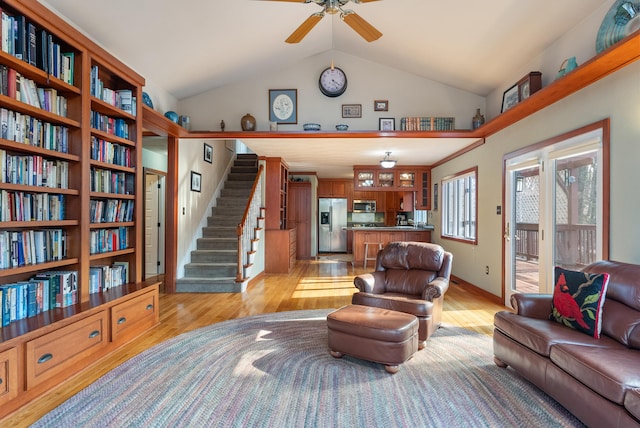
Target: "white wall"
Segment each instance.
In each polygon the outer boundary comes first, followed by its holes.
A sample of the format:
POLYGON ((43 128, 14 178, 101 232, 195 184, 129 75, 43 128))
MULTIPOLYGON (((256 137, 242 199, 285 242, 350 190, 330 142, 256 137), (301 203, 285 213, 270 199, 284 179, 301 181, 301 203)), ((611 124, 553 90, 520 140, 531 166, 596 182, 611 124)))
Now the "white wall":
POLYGON ((241 83, 220 88, 179 101, 179 113, 191 115, 192 129, 220 131, 220 120, 225 120, 226 130, 240 130, 240 118, 249 112, 256 118, 258 130, 268 130, 269 107, 268 102, 268 89, 297 89, 298 107, 298 125, 279 125, 279 131, 302 130, 302 124, 307 122, 320 123, 323 129, 330 130, 338 123, 348 123, 351 130, 378 130, 378 117, 395 117, 398 128, 400 116, 456 116, 456 127, 460 129, 471 129, 471 119, 477 108, 485 110, 485 102, 483 97, 356 57, 335 51, 318 55, 303 61, 292 67, 241 83), (348 87, 345 93, 339 97, 331 98, 322 95, 318 87, 318 79, 321 72, 330 65, 332 60, 347 73, 348 87), (345 119, 341 117, 341 104, 362 104, 362 119, 345 119), (380 99, 389 101, 389 112, 373 112, 373 102, 380 99))
POLYGON ((502 239, 502 217, 496 214, 496 206, 502 205, 502 159, 505 154, 598 121, 610 117, 610 259, 640 264, 640 229, 637 225, 637 214, 640 210, 640 195, 637 191, 637 171, 640 158, 640 84, 640 62, 637 62, 564 99, 488 138, 485 145, 432 171, 432 183, 439 183, 442 177, 478 165, 478 247, 440 238, 440 211, 434 212, 432 221, 436 226, 433 239, 454 253, 453 274, 495 295, 501 295, 502 239), (490 275, 485 275, 483 268, 490 265, 490 275))
POLYGON ((228 143, 224 140, 186 139, 180 139, 178 147, 179 166, 178 179, 178 219, 177 278, 184 277, 184 265, 190 262, 190 252, 196 249, 196 240, 203 235, 201 229, 206 225, 206 218, 211 215, 211 209, 224 183, 224 179, 234 157, 233 145, 228 143), (191 191, 191 171, 201 173, 201 192, 191 191), (205 142, 213 147, 213 163, 205 162, 203 156, 205 142))

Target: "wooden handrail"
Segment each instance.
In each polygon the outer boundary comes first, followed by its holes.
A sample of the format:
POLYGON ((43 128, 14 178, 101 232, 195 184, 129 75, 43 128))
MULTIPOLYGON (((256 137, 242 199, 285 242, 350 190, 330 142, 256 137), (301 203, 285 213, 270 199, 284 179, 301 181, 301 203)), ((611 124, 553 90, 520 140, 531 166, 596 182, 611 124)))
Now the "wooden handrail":
POLYGON ((244 230, 244 226, 246 223, 249 215, 252 202, 259 182, 260 182, 264 167, 263 165, 260 165, 257 172, 242 218, 240 222, 236 227, 236 231, 238 242, 237 268, 236 277, 236 282, 241 282, 244 280, 243 271, 242 252, 244 251, 242 241, 244 230))

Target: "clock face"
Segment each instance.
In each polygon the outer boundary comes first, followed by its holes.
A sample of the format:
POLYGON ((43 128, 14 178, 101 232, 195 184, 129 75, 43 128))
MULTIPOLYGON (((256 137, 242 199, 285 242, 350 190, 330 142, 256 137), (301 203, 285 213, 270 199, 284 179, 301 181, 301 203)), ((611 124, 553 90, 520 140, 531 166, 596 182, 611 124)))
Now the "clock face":
POLYGON ((290 96, 286 94, 278 94, 273 101, 272 109, 274 114, 278 120, 285 120, 291 117, 294 107, 293 102, 290 96))
POLYGON ((527 81, 521 85, 521 95, 522 101, 530 96, 530 86, 529 81, 527 81))
POLYGON ((344 93, 347 87, 347 78, 345 73, 340 68, 334 67, 333 68, 329 67, 322 72, 319 79, 319 88, 324 95, 331 97, 336 97, 344 93))

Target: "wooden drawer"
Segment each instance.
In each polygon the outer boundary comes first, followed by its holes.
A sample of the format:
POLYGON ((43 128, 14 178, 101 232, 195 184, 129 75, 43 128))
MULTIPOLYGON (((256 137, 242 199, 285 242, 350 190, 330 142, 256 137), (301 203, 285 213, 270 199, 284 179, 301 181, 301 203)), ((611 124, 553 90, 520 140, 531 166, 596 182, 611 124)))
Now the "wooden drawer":
POLYGON ((114 342, 126 342, 141 334, 159 322, 158 305, 158 294, 156 290, 153 291, 146 293, 114 306, 111 310, 111 340, 114 342))
POLYGON ((67 377, 74 373, 79 371, 92 362, 86 358, 109 344, 105 332, 107 317, 106 311, 101 311, 43 336, 37 338, 26 343, 26 372, 27 390, 63 372, 67 377))
POLYGON ((11 348, 4 351, 0 352, 0 405, 2 405, 17 397, 19 389, 18 386, 18 354, 16 348, 11 348))

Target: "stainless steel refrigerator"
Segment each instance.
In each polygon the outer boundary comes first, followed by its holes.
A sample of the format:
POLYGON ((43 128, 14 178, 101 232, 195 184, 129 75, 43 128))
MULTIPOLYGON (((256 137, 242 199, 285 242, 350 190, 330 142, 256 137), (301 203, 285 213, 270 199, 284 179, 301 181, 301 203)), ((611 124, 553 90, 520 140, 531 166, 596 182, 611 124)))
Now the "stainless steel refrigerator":
POLYGON ((319 198, 319 225, 318 248, 318 252, 346 252, 347 248, 347 234, 346 230, 347 224, 347 198, 319 198))

